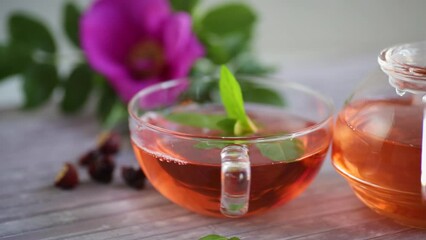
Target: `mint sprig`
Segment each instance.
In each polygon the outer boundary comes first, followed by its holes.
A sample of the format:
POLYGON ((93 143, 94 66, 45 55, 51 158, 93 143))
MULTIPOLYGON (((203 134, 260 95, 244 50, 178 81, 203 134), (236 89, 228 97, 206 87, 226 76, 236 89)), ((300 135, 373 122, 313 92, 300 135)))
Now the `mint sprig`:
POLYGON ((166 115, 165 118, 171 121, 181 124, 189 126, 212 129, 213 130, 222 130, 226 135, 237 136, 241 136, 249 134, 256 133, 258 129, 246 113, 244 106, 244 103, 241 88, 238 82, 226 66, 221 66, 221 76, 219 82, 220 96, 227 115, 213 114, 204 114, 189 112, 172 112, 166 115))
MULTIPOLYGON (((226 66, 222 65, 221 68, 221 75, 219 83, 220 94, 222 102, 224 106, 228 116, 231 119, 236 120, 235 124, 231 127, 235 136, 240 136, 257 132, 258 130, 245 111, 241 88, 238 82, 233 75, 226 66)), ((222 125, 228 127, 231 125, 227 124, 228 125, 222 125)))
MULTIPOLYGON (((246 113, 241 88, 238 82, 226 66, 221 66, 221 76, 219 82, 219 87, 221 99, 227 115, 213 114, 205 114, 190 112, 172 112, 165 116, 166 119, 184 125, 203 128, 207 128, 213 130, 222 130, 228 136, 242 136, 255 133, 259 130, 246 113)), ((255 145, 263 156, 273 161, 288 162, 294 161, 301 157, 305 151, 303 142, 297 138, 279 141, 255 143, 255 145)), ((221 149, 231 143, 221 141, 217 142, 213 141, 201 141, 193 146, 198 149, 221 149)))

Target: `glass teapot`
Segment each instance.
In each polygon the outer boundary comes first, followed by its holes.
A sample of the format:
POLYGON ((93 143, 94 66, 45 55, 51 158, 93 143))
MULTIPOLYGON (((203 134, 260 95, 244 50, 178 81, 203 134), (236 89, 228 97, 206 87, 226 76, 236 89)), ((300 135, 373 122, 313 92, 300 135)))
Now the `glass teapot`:
POLYGON ((338 115, 334 129, 332 161, 336 170, 348 180, 356 195, 368 206, 377 212, 405 225, 426 228, 426 151, 421 151, 426 143, 426 42, 410 44, 401 45, 385 49, 379 54, 378 59, 381 70, 373 74, 354 92, 338 115))

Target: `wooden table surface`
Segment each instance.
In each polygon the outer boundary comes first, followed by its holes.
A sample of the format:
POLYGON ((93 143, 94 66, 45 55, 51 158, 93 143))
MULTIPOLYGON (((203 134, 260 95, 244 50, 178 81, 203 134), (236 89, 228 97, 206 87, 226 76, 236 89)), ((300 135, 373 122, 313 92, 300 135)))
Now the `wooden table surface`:
MULTIPOLYGON (((344 179, 333 170, 328 157, 321 171, 314 181, 304 193, 294 200, 280 208, 260 216, 241 219, 218 219, 196 215, 171 203, 149 185, 143 191, 136 191, 126 187, 117 173, 112 184, 108 185, 96 184, 89 180, 84 170, 80 171, 81 183, 74 191, 63 191, 52 186, 55 176, 65 161, 75 161, 80 154, 93 146, 100 128, 90 113, 84 113, 74 117, 61 116, 54 107, 48 106, 34 112, 25 112, 14 109, 0 109, 0 239, 197 239, 202 236, 213 233, 228 236, 236 236, 245 239, 426 239, 426 230, 415 229, 399 225, 375 213, 365 206, 357 199, 344 179)), ((303 68, 289 68, 280 73, 285 78, 312 86, 332 97, 339 108, 355 84, 375 65, 375 59, 363 58, 339 63, 340 67, 336 69, 332 63, 326 66, 315 64, 317 68, 309 72, 302 72, 303 68), (343 80, 345 84, 336 84, 343 80)), ((118 157, 119 164, 136 163, 130 147, 125 145, 118 157)))

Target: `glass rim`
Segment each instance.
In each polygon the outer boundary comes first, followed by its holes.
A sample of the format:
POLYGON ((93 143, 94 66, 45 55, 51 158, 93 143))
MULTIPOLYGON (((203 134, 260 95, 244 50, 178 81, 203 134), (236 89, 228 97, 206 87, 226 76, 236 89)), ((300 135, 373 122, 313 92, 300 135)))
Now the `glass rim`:
MULTIPOLYGON (((151 85, 141 90, 134 95, 129 102, 127 108, 129 115, 129 117, 136 121, 138 125, 141 125, 146 127, 153 131, 184 139, 203 140, 222 142, 227 142, 242 141, 245 143, 257 142, 256 143, 264 142, 288 140, 308 134, 324 127, 332 120, 335 109, 333 102, 330 98, 318 92, 300 84, 292 82, 283 81, 273 77, 264 77, 242 76, 251 82, 259 83, 262 86, 276 87, 277 83, 282 88, 290 88, 304 93, 319 99, 321 103, 326 107, 327 111, 326 116, 319 121, 312 125, 295 132, 260 136, 210 136, 190 134, 171 130, 154 125, 142 120, 135 112, 133 109, 136 104, 137 100, 144 96, 152 93, 161 89, 177 86, 181 82, 188 79, 193 79, 190 77, 179 78, 151 85), (259 82, 259 79, 267 79, 271 81, 265 81, 259 82)), ((204 81, 208 80, 211 81, 214 77, 206 77, 199 78, 204 81)))

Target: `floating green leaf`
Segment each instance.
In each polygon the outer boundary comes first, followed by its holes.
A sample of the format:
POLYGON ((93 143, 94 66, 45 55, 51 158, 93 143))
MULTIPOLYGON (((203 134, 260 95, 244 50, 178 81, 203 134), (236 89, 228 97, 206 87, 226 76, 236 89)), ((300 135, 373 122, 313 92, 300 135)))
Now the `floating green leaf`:
POLYGON ((88 98, 90 94, 92 87, 92 80, 93 74, 91 70, 88 66, 84 64, 80 64, 74 69, 70 75, 65 83, 65 88, 64 97, 61 103, 61 107, 64 112, 72 113, 78 111, 84 105, 88 98))
POLYGON ((226 115, 210 114, 205 114, 190 112, 173 112, 171 113, 164 116, 164 117, 169 120, 173 122, 180 123, 180 124, 190 126, 202 128, 206 128, 214 130, 219 130, 218 122, 223 121, 221 120, 226 119, 226 115))
POLYGON ((56 46, 53 38, 47 27, 39 20, 28 15, 20 13, 16 13, 11 15, 9 19, 9 31, 11 39, 12 44, 26 46, 32 49, 37 49, 52 53, 56 51, 56 46))
POLYGON ((29 109, 37 107, 43 104, 49 99, 58 83, 58 75, 55 66, 48 64, 35 64, 30 66, 24 74, 24 82, 23 87, 25 99, 24 107, 29 109))
POLYGON ((200 0, 170 0, 172 7, 175 11, 184 11, 190 13, 192 13, 196 6, 198 5, 199 1, 200 0))
POLYGON ((72 2, 68 2, 64 5, 63 10, 63 27, 68 38, 76 47, 80 47, 79 38, 79 21, 81 13, 80 9, 72 2))
POLYGON ((256 146, 260 151, 262 155, 274 161, 279 161, 290 162, 295 160, 302 156, 304 152, 304 147, 303 142, 298 139, 294 138, 295 139, 289 139, 275 142, 271 142, 257 143, 256 146))
POLYGON ((257 132, 257 128, 248 116, 245 111, 243 99, 240 85, 232 74, 227 67, 223 66, 221 68, 221 76, 219 84, 221 99, 229 118, 237 120, 234 129, 234 135, 239 136, 246 134, 257 132))
POLYGON ((25 48, 19 46, 11 45, 6 46, 0 46, 0 81, 10 76, 21 73, 24 71, 31 62, 31 57, 29 51, 25 48))

